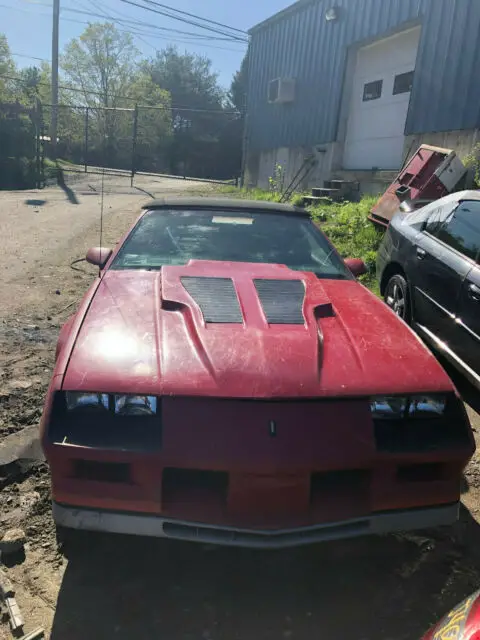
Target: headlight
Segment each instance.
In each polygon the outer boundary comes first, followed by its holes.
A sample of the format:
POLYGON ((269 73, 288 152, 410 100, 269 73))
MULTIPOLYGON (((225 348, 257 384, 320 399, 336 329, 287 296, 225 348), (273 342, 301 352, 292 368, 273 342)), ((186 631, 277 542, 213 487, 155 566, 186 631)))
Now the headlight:
POLYGON ((371 410, 373 419, 394 420, 400 420, 406 418, 418 419, 419 418, 435 418, 444 415, 446 404, 446 398, 442 396, 434 396, 424 395, 407 397, 401 396, 384 396, 376 397, 371 399, 371 410))
POLYGON ((115 395, 115 413, 121 415, 153 415, 156 413, 157 403, 156 397, 152 396, 115 395))
POLYGON ((405 418, 407 406, 407 397, 389 396, 382 397, 371 398, 371 410, 373 418, 380 419, 400 419, 405 418))
POLYGON ((410 398, 409 409, 409 416, 416 418, 425 418, 442 416, 445 412, 446 404, 446 398, 441 396, 419 396, 410 398))
POLYGON ((96 393, 73 392, 69 391, 65 393, 67 409, 70 411, 83 410, 108 410, 109 406, 109 399, 108 394, 96 393))
POLYGON ((111 407, 114 407, 114 413, 118 415, 155 415, 157 410, 157 398, 153 396, 129 395, 118 395, 110 396, 109 394, 86 392, 75 392, 67 391, 65 395, 67 411, 109 411, 111 407))

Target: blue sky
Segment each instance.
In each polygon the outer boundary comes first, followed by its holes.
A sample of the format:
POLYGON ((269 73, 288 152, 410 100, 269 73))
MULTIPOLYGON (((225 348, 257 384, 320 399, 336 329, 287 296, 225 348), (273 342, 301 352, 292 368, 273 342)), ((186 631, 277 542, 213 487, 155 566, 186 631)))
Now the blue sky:
MULTIPOLYGON (((51 59, 51 0, 0 0, 0 31, 6 35, 18 67, 41 63, 37 60, 28 57, 51 59)), ((89 20, 93 22, 102 20, 90 14, 97 13, 142 21, 155 26, 208 35, 206 31, 144 10, 124 3, 119 0, 60 0, 62 9, 60 28, 60 49, 71 39, 81 34, 89 20), (85 14, 73 13, 67 9, 86 12, 85 14)), ((201 0, 162 0, 164 4, 240 29, 245 30, 289 5, 294 0, 201 0)), ((188 36, 159 32, 156 38, 143 35, 134 42, 144 56, 155 55, 155 49, 160 49, 170 43, 178 45, 179 49, 206 55, 212 59, 214 69, 219 73, 219 81, 225 88, 229 86, 232 76, 239 67, 246 47, 240 44, 207 39, 203 42, 185 40, 188 36)), ((136 27, 146 33, 152 33, 152 27, 136 27)), ((138 4, 143 4, 142 0, 136 0, 138 4)), ((133 28, 124 25, 125 30, 133 28)))

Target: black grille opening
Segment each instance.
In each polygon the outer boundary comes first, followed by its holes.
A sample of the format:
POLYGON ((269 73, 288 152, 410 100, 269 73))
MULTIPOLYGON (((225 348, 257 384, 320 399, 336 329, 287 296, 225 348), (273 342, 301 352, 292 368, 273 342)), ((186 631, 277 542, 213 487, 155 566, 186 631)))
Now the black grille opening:
POLYGON ((161 449, 162 439, 161 402, 157 403, 157 414, 152 416, 122 416, 106 410, 69 412, 67 411, 63 392, 55 395, 51 419, 48 430, 48 435, 51 442, 60 445, 73 445, 105 450, 136 451, 149 451, 161 449))
POLYGON ((360 492, 369 487, 370 479, 370 471, 361 469, 359 470, 348 470, 321 472, 311 474, 311 501, 313 502, 317 499, 329 495, 338 493, 360 491, 360 492))
POLYGON ((292 324, 303 325, 305 321, 303 314, 303 304, 305 293, 305 288, 304 283, 300 280, 255 279, 254 282, 266 319, 269 324, 292 324))
POLYGON ((346 518, 362 517, 368 514, 370 502, 370 491, 371 475, 369 470, 363 469, 351 469, 349 470, 340 470, 316 472, 311 475, 310 490, 310 513, 318 521, 333 522, 340 521, 346 518))
POLYGON ((400 482, 427 482, 440 481, 445 478, 447 470, 446 465, 442 463, 428 463, 424 464, 420 464, 404 465, 397 468, 397 480, 400 482))
POLYGON ((73 474, 75 478, 85 480, 113 483, 131 483, 130 465, 126 463, 108 463, 102 462, 79 459, 73 461, 73 474))
POLYGON ((438 450, 447 450, 453 447, 462 448, 470 446, 470 441, 466 424, 452 423, 444 418, 439 419, 419 420, 374 420, 374 428, 376 444, 379 451, 390 452, 424 452, 438 450))
POLYGON ((231 278, 207 277, 195 277, 187 276, 181 278, 182 284, 189 294, 199 306, 206 323, 216 323, 239 324, 243 324, 243 319, 237 295, 231 278))
POLYGON ((226 503, 228 488, 228 473, 218 471, 172 468, 165 468, 163 472, 162 483, 162 501, 165 507, 187 503, 198 503, 199 499, 208 502, 212 502, 226 503))

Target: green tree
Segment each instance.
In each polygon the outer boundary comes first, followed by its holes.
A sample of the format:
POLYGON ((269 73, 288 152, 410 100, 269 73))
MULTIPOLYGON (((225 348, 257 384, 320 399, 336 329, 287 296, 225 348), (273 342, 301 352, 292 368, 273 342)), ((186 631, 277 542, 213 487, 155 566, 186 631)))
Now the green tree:
POLYGON ((48 104, 51 99, 51 72, 49 63, 43 61, 39 67, 33 66, 24 68, 16 72, 16 76, 19 77, 19 81, 15 83, 15 87, 13 93, 13 97, 17 100, 29 106, 33 105, 36 98, 39 98, 43 104, 48 104))
POLYGON ((66 47, 61 59, 61 67, 67 84, 82 91, 75 94, 75 100, 77 104, 89 107, 89 134, 92 152, 98 163, 116 167, 120 148, 126 133, 128 117, 120 112, 104 110, 123 106, 124 98, 134 78, 138 51, 134 45, 132 36, 118 31, 112 23, 95 23, 88 26, 79 38, 72 40, 66 47))
POLYGON ((247 50, 247 53, 243 59, 241 65, 240 70, 236 72, 232 80, 228 96, 230 103, 243 117, 246 107, 246 103, 248 80, 248 73, 249 55, 247 50))
POLYGON ((152 81, 151 77, 144 73, 139 73, 129 88, 128 94, 138 106, 137 135, 134 163, 137 170, 154 171, 166 171, 167 153, 171 143, 173 134, 171 112, 171 97, 169 92, 161 88, 152 81))
POLYGON ((218 85, 218 76, 212 69, 211 61, 206 57, 188 53, 181 54, 176 47, 169 46, 141 65, 143 71, 149 75, 153 82, 170 93, 172 105, 173 137, 169 152, 170 172, 175 173, 185 173, 201 177, 214 177, 218 169, 217 148, 221 133, 226 123, 225 111, 226 98, 224 90, 218 85))
POLYGON ((170 46, 158 52, 155 57, 143 62, 142 68, 151 78, 153 82, 170 92, 172 99, 173 107, 175 112, 175 106, 201 109, 222 107, 225 99, 224 92, 218 84, 218 74, 212 71, 211 62, 207 57, 188 53, 181 54, 176 47, 170 46))
POLYGON ((222 166, 224 166, 230 176, 240 177, 242 158, 244 129, 245 123, 248 77, 248 50, 242 61, 240 68, 233 77, 228 95, 229 107, 238 112, 230 118, 226 127, 222 132, 219 152, 222 166))
POLYGON ((117 30, 112 23, 97 23, 89 25, 78 39, 73 39, 66 47, 64 53, 61 57, 61 68, 68 83, 82 90, 84 105, 92 107, 116 107, 121 106, 123 98, 134 79, 137 68, 138 49, 134 46, 131 35, 117 30))
POLYGON ((141 122, 141 134, 145 140, 150 140, 157 156, 162 145, 167 146, 172 123, 169 117, 169 94, 152 82, 150 76, 141 73, 138 64, 138 51, 134 45, 131 35, 119 31, 111 23, 95 23, 88 26, 80 37, 71 41, 66 47, 60 62, 66 83, 82 91, 71 95, 76 104, 88 107, 89 160, 94 163, 130 168, 131 162, 133 123, 133 110, 135 103, 166 107, 165 111, 152 111, 148 118, 144 117, 141 122))
POLYGON ((20 80, 17 91, 21 94, 21 98, 29 104, 33 104, 33 103, 39 92, 41 79, 41 73, 39 68, 35 66, 22 69, 19 73, 20 80))
POLYGON ((8 100, 11 96, 11 90, 12 84, 10 79, 3 76, 13 76, 15 69, 15 65, 12 59, 7 39, 4 34, 0 33, 0 100, 8 100))

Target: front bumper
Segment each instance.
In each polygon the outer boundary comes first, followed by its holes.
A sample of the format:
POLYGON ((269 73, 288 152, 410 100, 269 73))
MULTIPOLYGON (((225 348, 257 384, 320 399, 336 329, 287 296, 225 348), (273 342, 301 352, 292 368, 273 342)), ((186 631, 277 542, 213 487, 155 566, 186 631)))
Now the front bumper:
POLYGON ((229 546, 257 548, 286 548, 318 542, 355 537, 370 534, 383 534, 391 532, 421 529, 451 524, 458 519, 459 503, 433 507, 383 512, 360 518, 331 523, 293 529, 273 530, 238 529, 233 527, 215 526, 154 516, 70 507, 53 502, 53 518, 57 525, 74 529, 175 539, 229 546))

